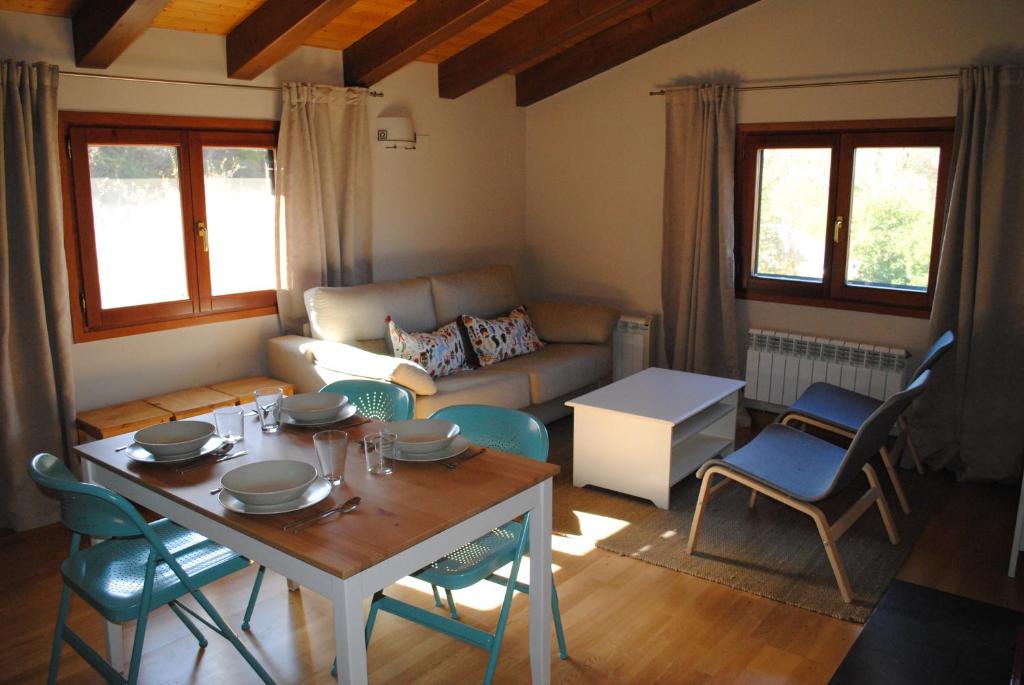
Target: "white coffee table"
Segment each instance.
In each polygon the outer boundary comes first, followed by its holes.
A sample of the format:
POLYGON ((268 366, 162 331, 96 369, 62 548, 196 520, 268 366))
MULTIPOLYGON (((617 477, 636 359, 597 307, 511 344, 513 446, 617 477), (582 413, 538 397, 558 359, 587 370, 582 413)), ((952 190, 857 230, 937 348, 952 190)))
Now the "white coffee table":
POLYGON ((734 446, 739 391, 746 385, 744 381, 657 368, 650 368, 565 403, 574 409, 573 482, 575 486, 593 485, 651 500, 658 507, 668 509, 670 488, 698 468, 707 459, 731 452, 734 446))

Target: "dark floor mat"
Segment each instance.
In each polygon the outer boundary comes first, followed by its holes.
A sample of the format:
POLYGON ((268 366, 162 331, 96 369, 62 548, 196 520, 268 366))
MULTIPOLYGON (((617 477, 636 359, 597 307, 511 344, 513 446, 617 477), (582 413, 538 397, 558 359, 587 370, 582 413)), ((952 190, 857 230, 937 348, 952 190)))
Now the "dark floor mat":
POLYGON ((831 685, 914 685, 1009 684, 1013 669, 1015 643, 1018 629, 1024 621, 1024 614, 906 582, 894 581, 831 680, 831 685))

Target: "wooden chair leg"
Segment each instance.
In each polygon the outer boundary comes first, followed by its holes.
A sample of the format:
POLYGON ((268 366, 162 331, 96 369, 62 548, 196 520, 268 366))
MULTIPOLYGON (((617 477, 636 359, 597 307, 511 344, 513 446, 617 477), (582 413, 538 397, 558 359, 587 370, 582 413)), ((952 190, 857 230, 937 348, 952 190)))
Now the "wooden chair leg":
POLYGON ((925 472, 923 463, 917 451, 912 439, 907 420, 903 416, 899 416, 898 423, 902 435, 905 435, 905 442, 909 450, 916 469, 918 473, 923 475, 925 472))
POLYGON ((831 566, 841 595, 844 601, 848 603, 852 603, 852 594, 848 578, 829 525, 825 515, 819 510, 814 508, 815 513, 810 514, 814 520, 831 566))
POLYGON ((878 508, 889 537, 890 541, 893 545, 898 545, 900 539, 893 519, 887 503, 880 487, 876 472, 870 464, 865 464, 863 470, 869 482, 870 486, 875 492, 877 496, 876 500, 878 508))
POLYGON ((692 554, 694 550, 697 537, 699 534, 701 524, 707 500, 708 490, 713 479, 713 473, 709 472, 704 474, 691 526, 690 534, 687 546, 687 553, 692 554))
POLYGON ((881 457, 902 510, 906 514, 910 514, 911 510, 909 502, 890 455, 888 449, 883 446, 880 451, 881 457))

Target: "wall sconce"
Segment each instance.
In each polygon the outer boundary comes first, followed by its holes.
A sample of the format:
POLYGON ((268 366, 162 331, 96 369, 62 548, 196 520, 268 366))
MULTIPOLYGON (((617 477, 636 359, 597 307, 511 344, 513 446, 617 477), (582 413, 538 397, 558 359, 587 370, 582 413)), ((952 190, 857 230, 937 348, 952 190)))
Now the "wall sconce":
POLYGON ((399 149, 412 150, 416 149, 416 136, 411 118, 407 116, 382 116, 377 118, 377 139, 385 149, 399 149))

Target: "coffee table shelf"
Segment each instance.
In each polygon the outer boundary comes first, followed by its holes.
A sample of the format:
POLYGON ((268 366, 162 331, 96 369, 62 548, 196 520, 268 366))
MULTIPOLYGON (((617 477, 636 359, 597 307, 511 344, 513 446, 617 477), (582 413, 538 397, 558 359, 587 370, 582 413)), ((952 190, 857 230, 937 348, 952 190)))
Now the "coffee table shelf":
POLYGON ((651 500, 660 508, 668 508, 671 487, 695 471, 708 459, 730 452, 734 445, 739 392, 746 384, 742 381, 663 369, 650 368, 565 403, 574 409, 573 484, 578 487, 593 485, 651 500))

